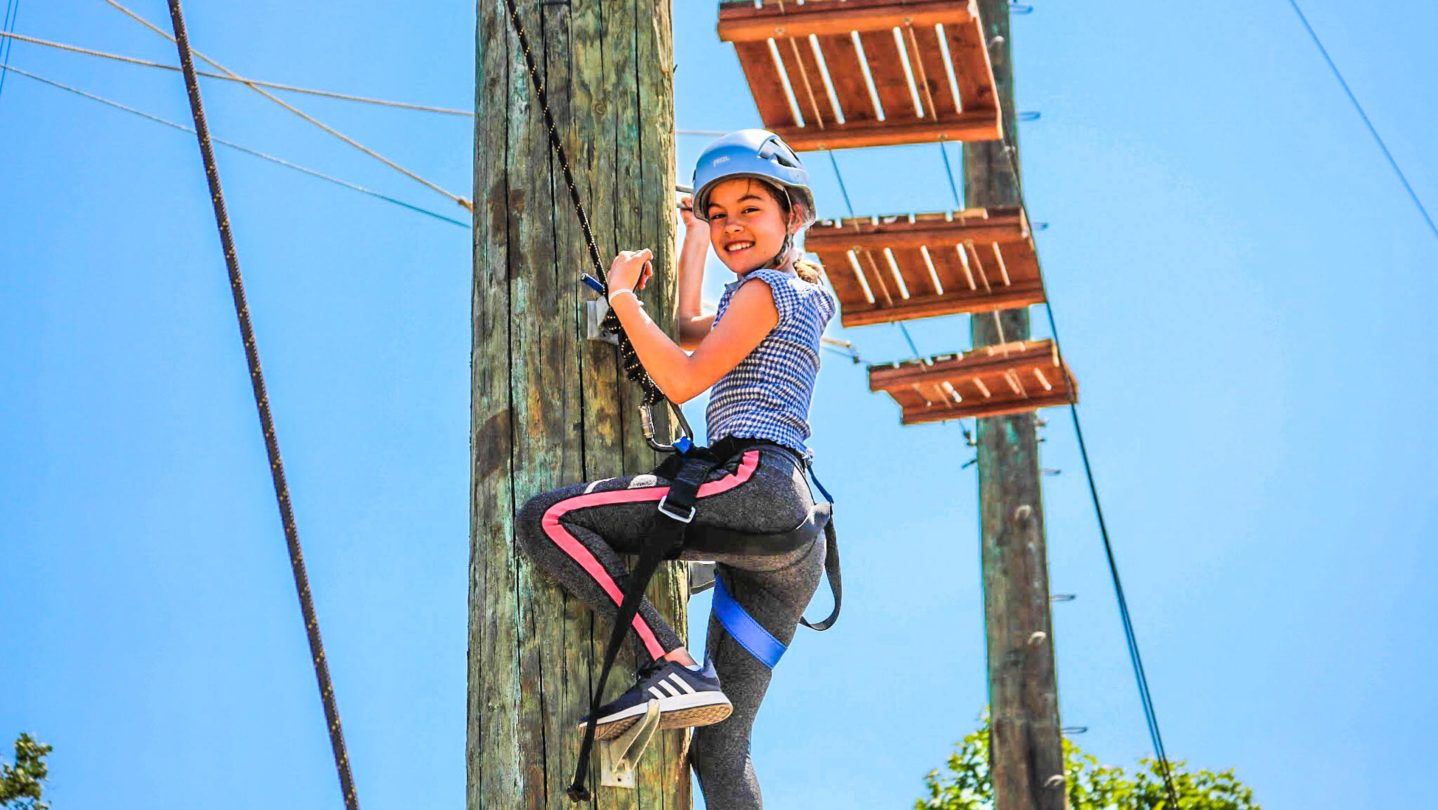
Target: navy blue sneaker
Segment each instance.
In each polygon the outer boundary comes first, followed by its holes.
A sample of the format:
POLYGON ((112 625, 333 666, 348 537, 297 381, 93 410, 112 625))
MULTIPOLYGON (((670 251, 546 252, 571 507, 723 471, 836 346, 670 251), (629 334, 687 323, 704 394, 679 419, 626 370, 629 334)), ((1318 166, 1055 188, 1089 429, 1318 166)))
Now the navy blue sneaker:
MULTIPOLYGON (((721 689, 718 677, 707 661, 702 671, 695 671, 673 661, 660 660, 643 667, 638 674, 638 682, 634 687, 613 701, 599 708, 595 739, 608 740, 621 734, 645 716, 649 700, 658 700, 661 715, 660 729, 669 729, 702 726, 721 722, 732 713, 732 705, 721 689)), ((580 732, 584 731, 589 719, 585 717, 579 724, 580 732)))

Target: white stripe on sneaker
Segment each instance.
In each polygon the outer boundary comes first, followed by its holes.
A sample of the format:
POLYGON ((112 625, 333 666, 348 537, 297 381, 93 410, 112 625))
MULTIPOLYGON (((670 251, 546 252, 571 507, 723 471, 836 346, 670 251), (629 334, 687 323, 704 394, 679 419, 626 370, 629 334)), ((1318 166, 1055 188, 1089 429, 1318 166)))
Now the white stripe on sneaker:
POLYGON ((667 681, 660 681, 656 686, 662 689, 667 693, 669 697, 676 697, 681 693, 677 690, 667 681))
POLYGON ((671 673, 668 680, 673 681, 685 693, 690 694, 694 694, 696 690, 695 690, 677 673, 671 673))
POLYGON ((656 687, 649 687, 648 692, 656 698, 662 700, 669 696, 667 695, 656 687))

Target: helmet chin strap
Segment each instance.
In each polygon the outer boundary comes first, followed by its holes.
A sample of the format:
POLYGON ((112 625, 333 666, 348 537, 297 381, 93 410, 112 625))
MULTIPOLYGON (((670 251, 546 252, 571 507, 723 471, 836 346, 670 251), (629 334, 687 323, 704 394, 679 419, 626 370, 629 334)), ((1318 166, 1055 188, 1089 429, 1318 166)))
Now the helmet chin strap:
POLYGON ((793 242, 793 235, 786 232, 784 241, 778 253, 771 259, 762 266, 765 268, 783 269, 782 268, 791 250, 793 242))
POLYGON ((789 214, 788 218, 790 222, 786 224, 786 231, 785 238, 778 253, 761 267, 765 268, 783 269, 782 268, 793 246, 793 234, 788 231, 788 227, 792 222, 794 211, 792 201, 787 189, 778 186, 779 191, 784 194, 787 209, 789 214))

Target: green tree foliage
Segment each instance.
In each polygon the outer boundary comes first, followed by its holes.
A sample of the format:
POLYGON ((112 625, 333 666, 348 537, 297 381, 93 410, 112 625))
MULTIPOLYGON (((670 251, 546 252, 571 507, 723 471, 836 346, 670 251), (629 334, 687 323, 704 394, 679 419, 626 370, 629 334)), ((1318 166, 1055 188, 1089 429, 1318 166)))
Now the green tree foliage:
MULTIPOLYGON (((1140 769, 1130 777, 1122 768, 1100 764, 1097 759, 1066 739, 1063 743, 1068 810, 1176 810, 1169 804, 1158 762, 1152 759, 1140 759, 1140 769)), ((989 773, 990 749, 990 730, 987 716, 983 727, 966 736, 947 760, 947 774, 933 770, 925 778, 929 796, 916 802, 915 810, 993 810, 995 804, 989 773)), ((1182 761, 1170 761, 1169 766, 1178 800, 1178 810, 1261 810, 1253 800, 1252 790, 1241 783, 1232 770, 1215 773, 1207 771, 1186 772, 1182 761)))
POLYGON ((49 810, 50 805, 42 800, 43 784, 48 776, 48 769, 44 759, 52 750, 51 746, 36 741, 27 734, 22 733, 15 743, 14 765, 9 765, 0 760, 0 808, 7 810, 49 810))

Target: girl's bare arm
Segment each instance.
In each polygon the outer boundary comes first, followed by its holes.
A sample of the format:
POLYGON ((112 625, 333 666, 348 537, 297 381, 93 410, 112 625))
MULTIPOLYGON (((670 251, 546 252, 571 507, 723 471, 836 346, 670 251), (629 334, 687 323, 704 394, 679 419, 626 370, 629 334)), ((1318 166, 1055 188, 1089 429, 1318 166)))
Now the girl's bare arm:
MULTIPOLYGON (((669 399, 681 404, 707 390, 755 349, 778 324, 779 318, 772 292, 766 283, 744 284, 732 296, 725 319, 702 340, 692 355, 688 354, 646 314, 635 295, 615 294, 611 303, 640 359, 653 380, 669 399)), ((650 251, 622 251, 611 268, 609 278, 613 289, 626 290, 635 286, 642 287, 648 278, 647 261, 653 257, 650 251)))
POLYGON ((713 313, 705 314, 702 310, 702 285, 710 242, 708 224, 697 220, 689 208, 692 203, 691 198, 686 196, 680 202, 685 234, 677 265, 678 301, 677 311, 678 345, 686 351, 695 351, 703 339, 711 330, 714 318, 713 313))

